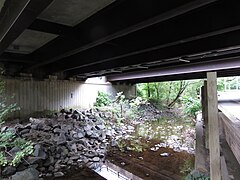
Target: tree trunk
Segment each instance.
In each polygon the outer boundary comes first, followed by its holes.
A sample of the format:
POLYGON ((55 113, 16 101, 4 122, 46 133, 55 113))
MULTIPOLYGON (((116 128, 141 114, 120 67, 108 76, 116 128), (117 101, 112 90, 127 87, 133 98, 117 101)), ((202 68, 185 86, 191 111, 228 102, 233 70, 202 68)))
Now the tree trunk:
POLYGON ((168 95, 167 100, 167 104, 169 104, 170 97, 172 88, 172 82, 170 82, 168 95))
POLYGON ((175 98, 172 102, 168 104, 168 108, 170 108, 174 106, 174 105, 180 97, 188 85, 189 84, 184 81, 181 81, 180 83, 179 90, 175 98))
POLYGON ((148 98, 150 98, 151 94, 150 90, 149 83, 147 83, 147 88, 148 94, 148 98))
POLYGON ((159 88, 157 83, 154 83, 154 85, 156 92, 157 98, 159 101, 159 88))

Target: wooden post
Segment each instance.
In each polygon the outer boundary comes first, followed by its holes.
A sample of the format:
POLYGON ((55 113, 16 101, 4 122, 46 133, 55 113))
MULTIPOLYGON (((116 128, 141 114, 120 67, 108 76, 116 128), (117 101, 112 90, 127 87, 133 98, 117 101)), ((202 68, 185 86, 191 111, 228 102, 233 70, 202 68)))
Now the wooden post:
POLYGON ((219 134, 218 115, 218 109, 217 90, 217 76, 216 72, 208 72, 207 75, 207 89, 208 109, 208 115, 209 135, 209 141, 210 161, 210 176, 211 180, 221 180, 220 165, 220 153, 219 134))
POLYGON ((203 123, 202 118, 200 114, 199 113, 197 117, 196 128, 196 141, 195 158, 195 169, 201 172, 207 173, 205 172, 209 171, 207 170, 205 160, 206 162, 206 153, 204 145, 203 134, 203 123))
POLYGON ((205 148, 208 149, 209 149, 209 138, 208 134, 209 130, 208 125, 208 107, 207 92, 207 82, 205 79, 204 84, 204 85, 201 90, 201 92, 202 96, 201 94, 202 101, 201 99, 202 105, 202 112, 204 123, 203 123, 205 127, 204 133, 205 139, 205 148))

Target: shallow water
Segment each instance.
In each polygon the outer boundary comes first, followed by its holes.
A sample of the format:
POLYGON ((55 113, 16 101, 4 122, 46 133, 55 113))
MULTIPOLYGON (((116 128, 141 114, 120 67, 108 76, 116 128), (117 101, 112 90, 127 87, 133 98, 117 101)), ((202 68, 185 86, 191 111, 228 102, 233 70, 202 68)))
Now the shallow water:
POLYGON ((150 140, 155 140, 160 141, 158 142, 160 143, 155 145, 152 150, 162 147, 168 147, 173 149, 176 151, 182 151, 184 150, 190 153, 194 153, 195 143, 195 129, 191 122, 176 121, 163 119, 158 119, 160 120, 151 121, 147 121, 143 123, 139 124, 136 125, 134 133, 132 135, 134 140, 135 138, 139 139, 140 138, 150 140))

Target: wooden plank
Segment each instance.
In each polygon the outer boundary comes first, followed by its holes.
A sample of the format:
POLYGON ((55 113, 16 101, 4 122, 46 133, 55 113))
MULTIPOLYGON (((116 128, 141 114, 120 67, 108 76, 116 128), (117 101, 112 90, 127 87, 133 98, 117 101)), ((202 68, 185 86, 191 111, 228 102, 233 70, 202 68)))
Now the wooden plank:
POLYGON ((200 113, 197 117, 196 128, 196 142, 195 159, 195 169, 201 172, 208 172, 205 161, 206 161, 206 151, 204 147, 204 140, 203 135, 204 137, 203 130, 203 123, 202 118, 200 113))
POLYGON ((207 75, 207 88, 208 110, 208 114, 209 134, 209 141, 210 161, 210 174, 211 180, 219 180, 221 179, 220 166, 220 152, 219 135, 218 116, 218 110, 217 91, 217 76, 216 72, 208 72, 207 75))
POLYGON ((222 180, 230 180, 227 168, 226 163, 224 156, 221 156, 221 172, 222 180))
POLYGON ((239 123, 237 123, 233 120, 232 120, 224 114, 222 113, 221 112, 220 117, 222 121, 223 127, 225 134, 226 140, 233 153, 237 160, 240 165, 240 151, 239 153, 240 145, 240 128, 239 123))

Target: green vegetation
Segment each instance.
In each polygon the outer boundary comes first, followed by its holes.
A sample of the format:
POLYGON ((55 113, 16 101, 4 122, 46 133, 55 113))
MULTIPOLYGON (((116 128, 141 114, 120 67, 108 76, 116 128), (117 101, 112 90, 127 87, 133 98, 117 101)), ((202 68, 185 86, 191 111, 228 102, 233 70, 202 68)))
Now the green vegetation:
POLYGON ((14 111, 20 109, 18 108, 17 108, 16 104, 12 104, 8 105, 7 106, 6 99, 3 95, 4 91, 4 84, 2 80, 0 80, 0 130, 1 128, 0 135, 0 167, 8 165, 15 166, 22 161, 24 157, 32 153, 33 151, 33 146, 31 142, 24 139, 15 135, 15 132, 10 128, 4 130, 4 126, 5 120, 9 114, 10 113, 14 111), (12 148, 16 148, 17 152, 13 153, 9 152, 12 148))
POLYGON ((94 104, 96 107, 100 107, 109 105, 111 102, 109 97, 108 94, 107 94, 103 92, 98 92, 98 95, 96 99, 96 103, 94 104))
POLYGON ((113 100, 110 100, 106 93, 100 92, 98 92, 98 95, 96 99, 95 107, 99 108, 103 111, 109 112, 111 115, 111 120, 118 124, 124 121, 129 120, 135 119, 141 112, 139 109, 140 105, 146 102, 140 97, 135 98, 130 100, 131 99, 127 99, 123 93, 124 92, 118 92, 113 100))
POLYGON ((187 114, 196 118, 197 112, 199 112, 201 109, 201 105, 199 100, 197 99, 193 99, 195 98, 183 96, 181 99, 182 102, 184 106, 184 112, 187 114))
POLYGON ((209 176, 195 170, 192 171, 192 172, 187 175, 184 179, 185 180, 210 180, 210 177, 209 176))
POLYGON ((148 99, 149 101, 153 103, 157 106, 162 109, 165 108, 181 107, 181 106, 185 109, 183 110, 187 115, 196 116, 196 112, 200 110, 201 108, 199 97, 200 91, 200 87, 202 86, 203 82, 202 80, 194 80, 192 81, 180 81, 162 82, 146 83, 142 84, 138 84, 137 87, 138 96, 148 99))
POLYGON ((181 166, 180 167, 180 172, 185 178, 188 174, 192 173, 191 172, 194 168, 194 163, 192 159, 189 158, 185 160, 183 165, 181 166))

